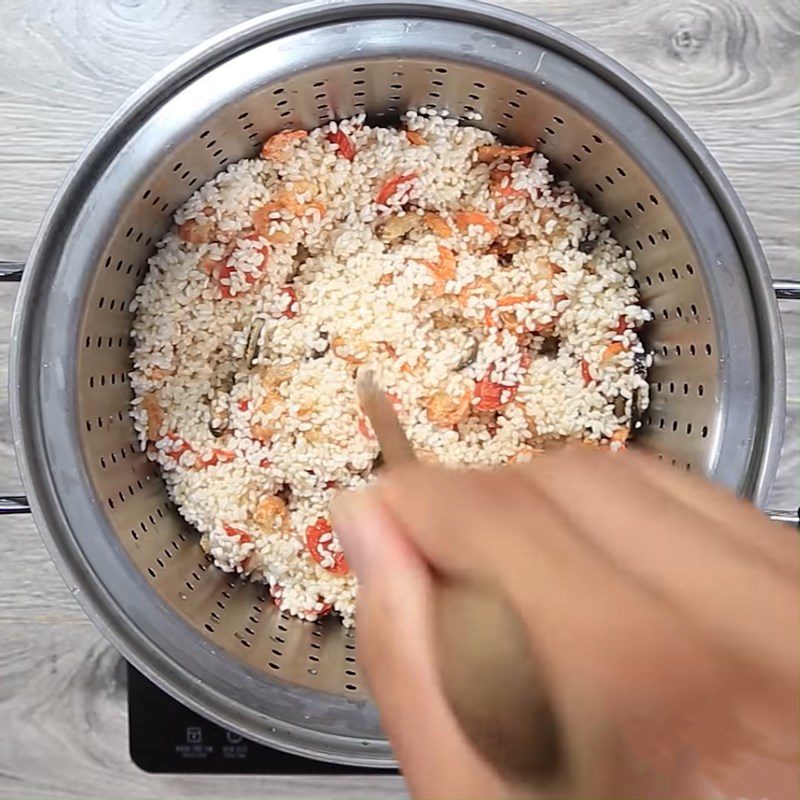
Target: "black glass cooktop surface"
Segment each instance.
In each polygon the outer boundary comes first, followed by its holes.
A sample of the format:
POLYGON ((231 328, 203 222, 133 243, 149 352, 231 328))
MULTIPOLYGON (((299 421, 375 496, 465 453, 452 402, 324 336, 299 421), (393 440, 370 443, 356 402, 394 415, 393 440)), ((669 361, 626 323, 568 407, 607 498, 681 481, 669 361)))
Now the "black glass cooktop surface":
POLYGON ((375 774, 375 769, 337 765, 288 754, 248 740, 207 720, 169 696, 135 669, 128 664, 129 748, 131 757, 135 764, 145 771, 156 773, 322 774, 375 774))

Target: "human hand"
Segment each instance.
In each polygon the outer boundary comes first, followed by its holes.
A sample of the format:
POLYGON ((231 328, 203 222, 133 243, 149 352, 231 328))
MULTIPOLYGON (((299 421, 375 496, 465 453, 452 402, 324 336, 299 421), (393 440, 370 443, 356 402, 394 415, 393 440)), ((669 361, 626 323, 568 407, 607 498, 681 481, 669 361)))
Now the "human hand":
POLYGON ((797 794, 799 666, 798 549, 794 530, 767 522, 758 511, 703 480, 683 476, 640 453, 615 456, 576 448, 545 455, 532 464, 487 471, 455 471, 415 464, 390 471, 369 490, 340 496, 334 506, 334 524, 360 582, 357 627, 359 652, 383 721, 414 797, 593 796, 597 797, 732 796, 782 797, 797 794), (540 787, 518 786, 481 757, 460 728, 442 692, 433 627, 438 581, 480 581, 502 594, 521 619, 557 719, 563 767, 554 781, 540 787))

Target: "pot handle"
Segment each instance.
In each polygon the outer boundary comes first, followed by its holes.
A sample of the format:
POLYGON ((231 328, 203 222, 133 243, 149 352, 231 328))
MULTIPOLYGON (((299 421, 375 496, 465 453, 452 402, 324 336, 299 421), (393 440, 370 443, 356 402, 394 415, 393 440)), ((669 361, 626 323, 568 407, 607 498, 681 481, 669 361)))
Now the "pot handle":
POLYGON ((9 262, 0 260, 0 282, 18 282, 21 280, 24 268, 24 263, 16 262, 9 262))
MULTIPOLYGON (((787 300, 796 301, 800 300, 800 281, 791 279, 774 279, 772 283, 776 296, 778 300, 787 300)), ((800 508, 793 511, 788 511, 773 509, 767 509, 766 512, 773 520, 792 524, 796 526, 800 525, 800 508)))
POLYGON ((0 496, 0 515, 30 513, 30 508, 26 496, 0 496))
POLYGON ((774 279, 772 283, 776 296, 778 300, 792 300, 796 301, 800 300, 800 281, 789 279, 774 279))
MULTIPOLYGON (((4 495, 0 497, 0 515, 13 514, 30 513, 30 508, 26 497, 19 495, 4 495)), ((0 261, 0 282, 19 282, 22 277, 24 267, 24 263, 0 261)))
MULTIPOLYGON (((800 281, 788 279, 775 279, 772 284, 778 300, 800 300, 800 281)), ((26 496, 0 496, 0 515, 11 514, 29 513, 30 509, 26 496)), ((17 282, 21 280, 25 263, 0 261, 0 282, 17 282)), ((767 514, 774 520, 800 525, 800 508, 794 511, 767 510, 767 514)))

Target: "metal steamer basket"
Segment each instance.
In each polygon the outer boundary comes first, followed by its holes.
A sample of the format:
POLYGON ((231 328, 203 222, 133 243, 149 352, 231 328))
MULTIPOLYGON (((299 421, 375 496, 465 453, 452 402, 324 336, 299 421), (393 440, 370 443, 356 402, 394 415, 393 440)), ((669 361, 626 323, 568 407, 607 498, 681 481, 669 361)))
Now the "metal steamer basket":
MULTIPOLYGON (((614 234, 638 259, 641 296, 656 318, 643 333, 654 354, 651 403, 636 443, 679 469, 703 473, 762 504, 774 473, 784 421, 784 355, 775 294, 758 242, 739 202, 715 162, 682 121, 652 92, 613 61, 557 29, 512 12, 468 2, 350 0, 297 6, 241 24, 189 53, 142 88, 88 146, 50 208, 27 262, 15 315, 11 396, 18 457, 36 522, 73 593, 104 633, 132 663, 182 702, 241 734, 287 751, 335 762, 386 767, 394 763, 360 672, 354 634, 331 619, 312 625, 279 613, 263 587, 227 576, 206 561, 195 532, 171 505, 158 472, 139 449, 129 416, 130 303, 155 244, 171 224, 171 216, 196 188, 235 160, 254 156, 267 136, 283 128, 308 128, 365 111, 373 123, 391 125, 405 109, 431 104, 461 117, 479 113, 479 124, 509 142, 533 143, 594 208, 608 216, 614 234)), ((21 510, 23 499, 6 498, 5 510, 21 510)))

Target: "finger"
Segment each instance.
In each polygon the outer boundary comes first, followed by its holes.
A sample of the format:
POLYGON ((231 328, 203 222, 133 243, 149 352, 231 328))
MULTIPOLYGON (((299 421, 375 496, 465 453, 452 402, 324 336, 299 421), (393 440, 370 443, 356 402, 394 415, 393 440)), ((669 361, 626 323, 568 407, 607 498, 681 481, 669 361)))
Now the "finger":
MULTIPOLYGON (((435 667, 434 644, 431 639, 431 577, 415 550, 401 539, 405 533, 383 509, 368 502, 376 496, 368 492, 347 497, 359 503, 359 508, 342 507, 341 500, 333 505, 333 522, 361 583, 357 621, 360 652, 386 729, 415 796, 502 797, 512 791, 479 757, 462 733, 443 697, 435 667)), ((554 599, 549 609, 541 610, 540 618, 546 622, 539 635, 555 650, 553 665, 560 678, 554 687, 556 700, 564 715, 568 763, 581 768, 552 788, 574 797, 577 784, 584 789, 602 778, 611 795, 623 796, 627 788, 642 789, 642 779, 652 780, 654 772, 612 732, 625 726, 614 711, 616 686, 625 701, 629 692, 653 698, 652 648, 659 649, 656 663, 666 664, 659 642, 644 643, 639 633, 663 628, 641 604, 631 600, 626 588, 594 582, 582 582, 588 591, 584 598, 574 583, 552 583, 543 595, 554 599), (604 624, 596 596, 604 596, 612 606, 638 609, 634 619, 614 617, 614 628, 625 630, 618 640, 637 643, 642 668, 633 669, 633 659, 610 659, 602 654, 614 650, 615 629, 610 640, 602 636, 604 624), (585 741, 579 731, 601 726, 603 734, 585 741), (583 620, 564 616, 578 606, 584 608, 583 620), (588 690, 601 700, 590 704, 588 690)), ((655 766, 655 775, 660 780, 664 773, 664 764, 655 766)), ((660 710, 652 712, 659 721, 666 717, 660 710)), ((636 707, 637 716, 648 711, 636 707)))
POLYGON ((800 551, 796 546, 796 531, 789 527, 770 524, 756 507, 749 503, 742 502, 726 489, 696 475, 688 475, 666 466, 648 453, 633 452, 625 454, 625 460, 641 475, 692 509, 701 516, 710 518, 724 527, 708 527, 709 532, 722 532, 731 543, 737 546, 751 559, 759 559, 796 583, 800 570, 800 551), (757 529, 762 535, 755 535, 757 529))
POLYGON ((384 508, 367 494, 358 492, 338 497, 333 506, 333 523, 360 582, 357 613, 357 635, 360 659, 364 662, 371 691, 381 712, 381 718, 413 796, 429 798, 450 797, 505 797, 509 789, 497 774, 480 758, 459 727, 442 695, 431 637, 431 578, 427 566, 384 508))
POLYGON ((473 579, 495 586, 523 615, 550 679, 555 681, 563 664, 597 663, 596 648, 602 647, 603 631, 608 631, 610 621, 620 627, 646 625, 652 598, 597 555, 599 547, 590 545, 568 528, 563 514, 517 470, 459 472, 432 467, 398 469, 381 480, 374 488, 411 540, 437 571, 452 576, 473 579), (615 607, 641 609, 645 622, 609 611, 615 607))
POLYGON ((613 569, 651 603, 657 601, 692 625, 701 626, 755 664, 769 655, 782 662, 787 679, 795 660, 775 630, 793 631, 797 615, 794 586, 774 588, 771 574, 753 571, 750 564, 719 545, 721 539, 701 533, 711 522, 698 523, 696 512, 643 478, 622 458, 580 450, 546 456, 524 469, 488 472, 458 472, 432 468, 408 468, 390 473, 376 488, 415 543, 437 569, 459 575, 477 571, 497 582, 519 604, 538 610, 533 619, 541 634, 549 622, 574 619, 576 625, 597 615, 592 594, 608 579, 600 565, 613 569), (747 589, 751 587, 770 600, 769 625, 763 613, 753 614, 746 609, 747 589), (524 475, 531 488, 520 488, 518 475, 524 475), (741 608, 741 613, 731 614, 731 608, 741 608))
MULTIPOLYGON (((513 471, 465 474, 432 469, 410 470, 383 481, 378 488, 421 550, 438 569, 458 574, 477 569, 509 579, 509 589, 527 608, 533 641, 544 662, 549 662, 562 709, 566 710, 576 696, 587 691, 601 697, 603 706, 614 711, 617 720, 645 719, 661 748, 682 720, 690 719, 695 708, 698 721, 711 721, 714 729, 722 730, 726 707, 736 717, 734 708, 720 699, 754 697, 760 693, 736 671, 722 680, 718 652, 708 649, 689 607, 682 607, 650 577, 647 569, 673 569, 672 548, 684 556, 692 554, 690 531, 697 537, 697 514, 626 467, 623 459, 585 453, 547 456, 529 467, 524 489, 513 471), (661 558, 644 570, 638 568, 639 549, 655 548, 661 558), (640 521, 658 508, 653 532, 641 529, 640 521), (674 664, 683 664, 681 680, 674 682, 674 664), (678 531, 670 540, 670 525, 664 526, 663 513, 678 531), (643 708, 631 700, 651 698, 643 708), (684 618, 675 618, 676 607, 684 618)), ((704 724, 686 735, 687 742, 718 741, 704 724)), ((691 560, 677 573, 692 575, 691 580, 707 586, 706 566, 694 575, 691 560)), ((579 731, 587 704, 579 703, 574 731, 579 731)))
POLYGON ((542 552, 542 546, 531 537, 534 530, 558 522, 552 508, 538 508, 531 496, 531 489, 517 479, 509 479, 510 471, 452 470, 434 466, 408 465, 388 472, 376 485, 374 489, 424 556, 437 570, 449 575, 494 579, 510 582, 525 577, 528 559, 538 556, 565 560, 565 552, 542 552))
MULTIPOLYGON (((555 502, 532 482, 517 480, 524 473, 512 470, 469 476, 430 470, 407 475, 386 493, 410 526, 408 533, 447 570, 447 556, 462 560, 456 571, 465 572, 474 553, 486 555, 480 568, 513 577, 505 586, 522 610, 561 724, 578 785, 590 785, 602 775, 615 784, 617 795, 636 773, 645 781, 675 786, 693 777, 692 765, 682 764, 679 754, 691 752, 698 767, 716 763, 751 745, 751 727, 737 728, 740 710, 763 697, 763 687, 727 660, 690 619, 676 615, 673 604, 667 603, 632 571, 620 569, 602 545, 569 522, 561 500, 555 502), (501 556, 510 540, 520 546, 509 558, 501 556), (598 730, 599 740, 583 733, 598 730), (676 679, 676 665, 680 665, 680 679, 676 679), (459 536, 451 533, 457 524, 459 536)), ((548 484, 574 486, 579 498, 571 504, 586 502, 582 487, 615 475, 604 468, 606 459, 585 461, 564 456, 541 478, 548 484)), ((601 514, 594 513, 591 524, 602 525, 601 514)))
MULTIPOLYGON (((752 665, 769 665, 780 670, 784 680, 796 684, 796 654, 800 617, 797 586, 792 580, 776 580, 776 571, 764 568, 762 560, 743 557, 739 547, 730 547, 719 523, 707 517, 700 518, 695 508, 683 503, 679 495, 667 493, 640 468, 639 462, 599 453, 573 452, 540 459, 540 468, 525 471, 531 482, 560 509, 569 522, 569 530, 580 531, 627 577, 697 626, 752 665), (575 502, 572 486, 580 486, 580 502, 575 502)), ((762 522, 750 534, 760 536, 766 523, 762 522)), ((736 508, 726 526, 737 526, 736 508)))
POLYGON ((656 755, 666 737, 653 733, 658 744, 647 757, 655 762, 650 770, 641 760, 646 755, 626 746, 618 737, 630 738, 630 718, 655 720, 667 730, 674 728, 674 717, 697 705, 697 697, 709 697, 709 657, 701 643, 680 628, 673 616, 609 567, 575 537, 552 531, 565 524, 548 502, 540 502, 534 489, 513 470, 485 473, 456 473, 432 467, 395 472, 393 482, 384 480, 375 488, 403 521, 402 528, 442 571, 459 575, 475 570, 494 576, 521 610, 534 650, 543 667, 544 684, 551 688, 556 712, 564 724, 564 740, 572 770, 580 768, 574 778, 581 787, 598 780, 600 772, 615 783, 610 793, 619 795, 634 772, 651 780, 675 780, 675 767, 656 755), (684 686, 676 685, 671 693, 661 691, 671 681, 675 653, 693 658, 684 686), (603 730, 602 736, 586 739, 582 730, 603 730), (631 698, 647 698, 646 703, 631 703, 631 698))

